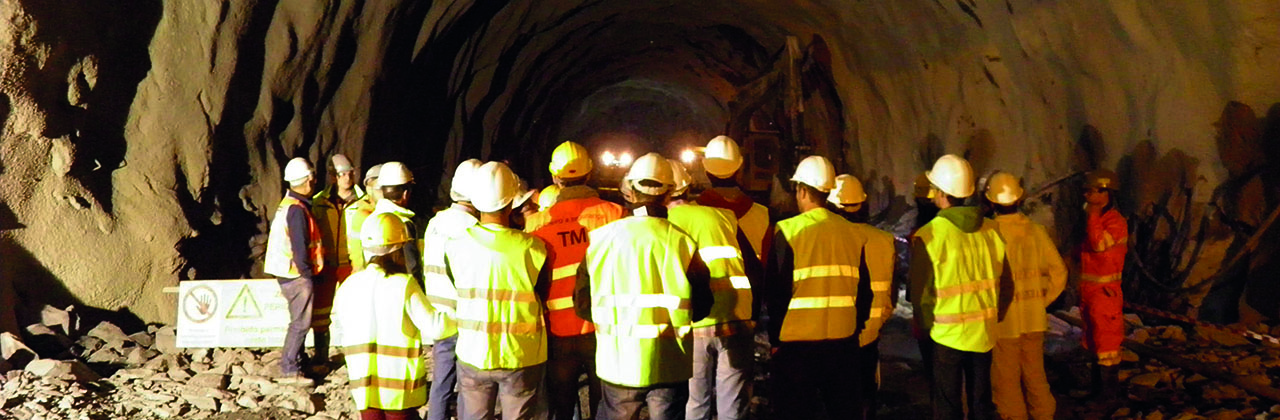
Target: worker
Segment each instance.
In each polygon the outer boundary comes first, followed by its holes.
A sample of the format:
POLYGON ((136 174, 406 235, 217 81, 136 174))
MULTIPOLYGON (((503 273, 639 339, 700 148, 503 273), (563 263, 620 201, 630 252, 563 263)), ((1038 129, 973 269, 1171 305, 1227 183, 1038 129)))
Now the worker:
POLYGON ((451 179, 450 197, 453 201, 451 206, 435 214, 427 223, 423 259, 426 266, 426 293, 429 301, 436 310, 441 324, 440 334, 435 338, 432 350, 432 381, 428 405, 428 420, 449 420, 454 410, 449 406, 457 402, 457 380, 456 349, 458 334, 454 318, 457 296, 454 285, 447 277, 444 258, 445 244, 450 240, 462 237, 467 229, 479 223, 479 213, 471 203, 469 196, 470 176, 482 165, 478 159, 469 159, 460 163, 455 169, 451 179))
POLYGON ((933 339, 933 410, 935 419, 963 419, 967 410, 970 419, 988 419, 994 417, 991 395, 991 351, 994 346, 995 326, 1005 307, 1001 298, 1006 298, 1012 293, 1000 294, 1000 288, 1011 286, 1010 270, 1006 269, 1005 246, 994 221, 982 218, 980 208, 963 205, 964 199, 971 196, 975 189, 973 169, 967 161, 955 155, 943 155, 926 175, 930 182, 934 202, 940 210, 937 216, 916 232, 912 241, 909 289, 917 309, 923 316, 923 327, 933 339))
MULTIPOLYGON (((572 142, 564 142, 554 149, 549 169, 555 183, 543 190, 541 199, 549 203, 542 211, 529 217, 525 230, 545 241, 551 255, 552 279, 547 304, 550 335, 548 339, 549 354, 547 383, 550 400, 550 419, 555 420, 569 420, 574 418, 575 409, 580 407, 579 377, 587 374, 589 408, 594 412, 601 398, 600 382, 596 375, 596 340, 594 326, 577 315, 574 310, 573 293, 578 271, 589 243, 589 232, 623 217, 623 207, 600 198, 597 192, 585 184, 592 172, 592 159, 584 147, 572 142)), ((588 413, 579 413, 579 418, 588 418, 588 413)))
POLYGON ((312 213, 321 232, 323 246, 325 250, 325 270, 320 274, 314 290, 313 317, 312 325, 314 357, 317 361, 314 374, 322 377, 328 373, 328 359, 330 315, 335 290, 352 272, 347 243, 347 236, 343 218, 347 207, 363 197, 364 192, 355 182, 356 172, 348 158, 341 154, 335 154, 330 160, 329 172, 330 185, 312 198, 312 213))
MULTIPOLYGON (((900 271, 910 272, 909 265, 912 260, 910 243, 916 232, 935 217, 939 210, 933 202, 934 191, 926 175, 927 171, 920 173, 913 182, 913 195, 915 206, 915 218, 911 226, 911 231, 907 238, 907 242, 900 251, 900 271)), ((906 298, 917 309, 912 311, 912 335, 916 339, 922 362, 924 373, 930 384, 933 380, 933 353, 934 343, 928 331, 924 326, 924 314, 920 309, 920 304, 910 300, 915 297, 908 293, 906 298)))
POLYGON ((528 217, 541 210, 536 198, 539 190, 529 187, 525 180, 520 179, 516 188, 517 193, 513 200, 512 205, 511 227, 520 230, 524 230, 528 217))
POLYGON ((999 171, 989 179, 985 196, 991 204, 1000 235, 1006 244, 1006 253, 1014 286, 1008 313, 997 325, 991 372, 993 399, 1000 419, 1023 419, 1050 420, 1055 416, 1056 404, 1048 383, 1044 367, 1044 338, 1047 327, 1046 307, 1065 289, 1067 270, 1062 258, 1044 226, 1034 222, 1018 211, 1025 193, 1017 176, 999 171))
POLYGON ((543 189, 538 196, 538 202, 540 211, 545 211, 551 207, 557 201, 560 190, 560 185, 552 184, 543 189))
POLYGON ((318 274, 324 270, 324 252, 320 230, 310 211, 310 198, 315 186, 314 172, 309 162, 301 157, 289 160, 284 170, 284 180, 290 184, 276 211, 270 227, 263 271, 276 277, 289 310, 290 319, 282 349, 279 382, 288 384, 311 385, 313 381, 302 374, 304 340, 312 321, 314 283, 318 274))
POLYGON ((377 185, 378 176, 381 168, 381 163, 368 168, 362 183, 367 193, 345 208, 343 219, 346 231, 347 244, 345 244, 353 272, 357 272, 363 269, 365 264, 365 259, 360 238, 360 230, 364 221, 372 214, 376 206, 376 202, 382 198, 381 192, 377 185))
POLYGON ((789 418, 815 418, 820 406, 830 419, 856 418, 860 412, 858 363, 855 357, 859 349, 859 325, 855 307, 859 279, 870 277, 863 253, 868 237, 851 223, 823 206, 834 185, 835 172, 832 164, 823 156, 808 156, 799 163, 791 180, 800 214, 777 223, 768 255, 766 301, 770 317, 769 334, 772 355, 775 415, 789 418))
POLYGON ((672 168, 673 182, 674 182, 670 198, 667 203, 667 208, 672 208, 692 202, 691 198, 691 193, 693 181, 692 177, 682 163, 673 159, 667 159, 672 168))
POLYGON ((1113 399, 1119 391, 1118 366, 1121 360, 1120 347, 1125 335, 1121 281, 1127 250, 1128 234, 1127 221, 1115 207, 1114 194, 1119 188, 1118 176, 1110 170, 1100 169, 1086 173, 1084 197, 1087 220, 1086 239, 1080 250, 1081 271, 1080 284, 1081 310, 1085 324, 1084 345, 1086 349, 1096 354, 1098 359, 1094 373, 1094 393, 1106 399, 1113 399))
MULTIPOLYGON (((415 212, 405 207, 409 204, 413 186, 413 175, 403 163, 392 161, 383 164, 378 176, 378 187, 383 197, 376 202, 373 214, 392 213, 400 217, 410 231, 411 236, 419 236, 418 227, 423 226, 415 212)), ((402 249, 406 257, 406 266, 413 277, 423 284, 424 276, 419 241, 415 240, 405 244, 402 249)))
POLYGON ((642 407, 647 407, 650 419, 679 419, 684 418, 692 373, 692 325, 710 314, 713 301, 708 270, 699 257, 694 239, 668 221, 665 204, 673 183, 671 169, 666 159, 655 153, 649 153, 634 161, 624 178, 623 195, 629 204, 631 215, 590 232, 591 240, 578 271, 573 300, 578 317, 596 324, 596 372, 602 382, 603 396, 597 411, 597 420, 637 420, 642 407))
POLYGON ((551 274, 547 261, 547 248, 539 238, 509 227, 518 180, 505 163, 489 162, 474 171, 467 197, 480 213, 479 223, 468 228, 458 237, 449 240, 444 247, 445 272, 457 289, 456 312, 458 374, 460 387, 459 420, 493 419, 499 402, 503 420, 546 418, 546 401, 542 390, 547 358, 546 337, 543 308, 551 274))
MULTIPOLYGON (((739 227, 736 215, 728 209, 700 205, 683 199, 678 202, 673 198, 668 211, 668 221, 691 236, 697 245, 697 255, 708 268, 714 300, 710 315, 694 324, 693 375, 689 383, 689 400, 686 406, 686 420, 710 420, 714 412, 720 420, 744 419, 748 417, 754 373, 754 320, 758 311, 758 297, 753 291, 759 288, 763 278, 763 268, 745 235, 739 227)), ((669 160, 673 173, 673 197, 687 198, 691 179, 679 161, 669 160)))
POLYGON ((391 213, 381 213, 368 218, 361 230, 361 241, 370 260, 364 269, 352 275, 336 291, 332 314, 333 328, 343 347, 351 392, 361 419, 418 419, 417 408, 426 402, 426 370, 421 348, 425 337, 431 336, 432 312, 419 285, 408 273, 402 247, 413 240, 403 222, 391 213))
POLYGON ((741 188, 736 180, 744 161, 738 145, 734 140, 726 136, 717 136, 709 141, 704 150, 703 166, 712 187, 698 195, 697 202, 702 205, 730 209, 739 220, 739 226, 745 232, 753 250, 757 253, 758 260, 765 261, 764 254, 768 248, 767 241, 771 235, 767 235, 772 229, 768 208, 753 201, 741 188))
POLYGON ((827 199, 840 215, 853 224, 860 237, 868 239, 863 251, 869 277, 859 278, 856 307, 858 323, 864 325, 859 332, 857 358, 857 394, 860 398, 858 419, 874 419, 878 405, 879 373, 879 332, 887 317, 891 316, 896 294, 891 294, 896 265, 895 239, 893 235, 868 224, 867 195, 860 181, 852 175, 843 174, 836 177, 834 187, 827 199))

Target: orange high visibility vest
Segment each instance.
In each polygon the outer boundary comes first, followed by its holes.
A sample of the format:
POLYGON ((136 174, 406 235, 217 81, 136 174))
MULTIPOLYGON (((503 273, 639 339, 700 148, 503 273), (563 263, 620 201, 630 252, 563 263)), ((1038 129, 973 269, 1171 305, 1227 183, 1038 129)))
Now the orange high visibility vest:
POLYGON ((577 272, 589 244, 587 233, 622 217, 624 212, 622 206, 594 197, 560 200, 550 208, 527 217, 526 231, 544 240, 552 257, 553 274, 547 302, 548 318, 551 333, 556 336, 575 336, 594 332, 594 326, 576 315, 572 298, 577 272))
POLYGON ((264 264, 264 272, 283 278, 296 278, 301 275, 294 263, 287 220, 287 215, 290 207, 298 207, 306 214, 308 225, 308 244, 309 258, 313 266, 312 272, 317 275, 324 269, 324 253, 321 233, 307 205, 297 199, 286 194, 278 207, 270 228, 264 264))

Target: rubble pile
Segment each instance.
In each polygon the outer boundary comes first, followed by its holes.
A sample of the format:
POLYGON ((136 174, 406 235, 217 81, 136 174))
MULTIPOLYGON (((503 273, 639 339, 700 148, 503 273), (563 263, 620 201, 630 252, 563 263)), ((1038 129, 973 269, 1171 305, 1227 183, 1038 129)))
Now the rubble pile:
POLYGON ((0 418, 33 419, 99 419, 132 418, 231 419, 248 418, 303 419, 348 419, 355 410, 347 388, 345 367, 336 369, 312 388, 281 384, 275 381, 280 351, 265 349, 178 349, 175 344, 176 335, 173 326, 149 326, 146 330, 129 334, 109 322, 102 322, 80 335, 73 312, 46 307, 43 322, 26 327, 25 341, 6 334, 0 341, 4 346, 0 393, 0 418))
MULTIPOLYGON (((1237 386, 1210 378, 1198 373, 1165 364, 1153 358, 1145 358, 1127 348, 1124 352, 1120 379, 1128 384, 1128 405, 1111 414, 1111 418, 1130 418, 1151 420, 1232 419, 1244 418, 1280 419, 1280 407, 1275 402, 1260 398, 1237 386)), ((1229 372, 1231 376, 1266 387, 1274 387, 1273 378, 1280 378, 1280 346, 1254 343, 1240 335, 1217 329, 1201 326, 1186 328, 1174 325, 1149 327, 1136 325, 1128 339, 1210 368, 1229 372)), ((1266 326, 1250 328, 1255 331, 1271 332, 1266 326)))

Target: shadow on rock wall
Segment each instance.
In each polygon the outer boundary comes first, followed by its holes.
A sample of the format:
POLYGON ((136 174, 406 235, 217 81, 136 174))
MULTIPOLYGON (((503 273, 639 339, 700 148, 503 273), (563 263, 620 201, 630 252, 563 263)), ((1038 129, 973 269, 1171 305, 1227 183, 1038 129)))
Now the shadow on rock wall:
MULTIPOLYGON (((40 312, 45 304, 61 309, 74 306, 74 312, 80 317, 79 327, 84 330, 73 330, 67 335, 75 336, 84 332, 103 321, 108 321, 127 331, 134 332, 145 329, 145 323, 129 309, 111 310, 89 307, 77 298, 31 254, 8 238, 0 235, 0 254, 5 262, 0 267, 0 292, 8 293, 12 285, 13 309, 17 326, 23 326, 40 321, 40 312)), ((0 325, 5 328, 12 328, 12 325, 0 325)), ((6 295, 5 303, 9 303, 6 295)), ((6 324, 11 320, 3 320, 6 324)))

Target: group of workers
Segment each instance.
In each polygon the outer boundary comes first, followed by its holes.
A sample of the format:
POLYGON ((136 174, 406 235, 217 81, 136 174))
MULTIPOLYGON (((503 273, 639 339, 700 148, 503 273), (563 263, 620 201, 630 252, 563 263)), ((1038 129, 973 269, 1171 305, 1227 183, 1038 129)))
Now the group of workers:
MULTIPOLYGON (((633 161, 620 185, 623 204, 607 201, 588 185, 594 162, 584 146, 566 141, 553 151, 549 168, 554 184, 541 191, 529 187, 503 162, 462 161, 451 177, 451 205, 424 224, 407 206, 414 179, 403 163, 389 162, 371 167, 358 187, 350 160, 339 154, 330 159, 331 186, 316 193, 313 167, 302 157, 290 161, 283 172, 289 187, 272 222, 264 270, 277 277, 292 314, 282 353, 279 382, 305 385, 328 372, 329 319, 348 370, 352 394, 363 419, 413 419, 425 403, 429 419, 552 418, 639 419, 643 408, 651 419, 746 419, 751 411, 757 331, 768 332, 772 413, 757 413, 761 418, 874 418, 879 384, 879 331, 897 301, 895 236, 868 224, 867 195, 857 177, 839 174, 822 155, 803 158, 790 179, 799 214, 773 223, 767 207, 754 202, 736 183, 744 159, 735 141, 720 135, 707 143, 701 165, 711 186, 695 195, 693 178, 683 164, 652 152, 633 161), (314 332, 315 354, 308 359, 302 346, 308 329, 314 332), (431 346, 429 382, 424 347, 431 346), (582 408, 580 392, 585 385, 589 406, 582 408)), ((1066 286, 1067 268, 1045 229, 1018 211, 1025 194, 1016 175, 997 173, 987 179, 984 205, 966 205, 978 186, 972 167, 961 157, 945 155, 917 181, 918 229, 908 236, 907 293, 931 385, 934 418, 1052 418, 1055 409, 1042 364, 1046 308, 1066 286)), ((1098 388, 1114 387, 1123 327, 1119 281, 1125 254, 1126 225, 1110 198, 1117 185, 1115 174, 1102 170, 1089 173, 1085 195, 1089 229, 1082 255, 1082 305, 1088 331, 1085 346, 1099 354, 1098 388)))

